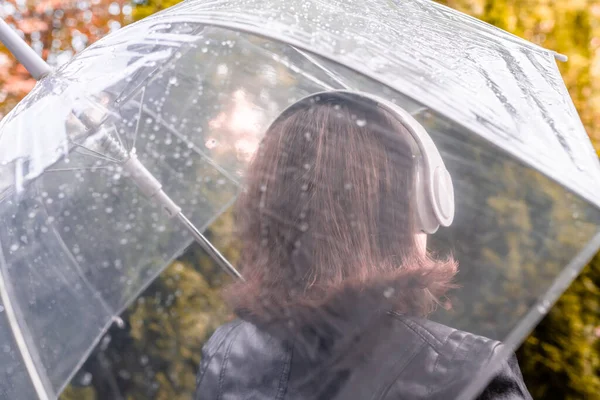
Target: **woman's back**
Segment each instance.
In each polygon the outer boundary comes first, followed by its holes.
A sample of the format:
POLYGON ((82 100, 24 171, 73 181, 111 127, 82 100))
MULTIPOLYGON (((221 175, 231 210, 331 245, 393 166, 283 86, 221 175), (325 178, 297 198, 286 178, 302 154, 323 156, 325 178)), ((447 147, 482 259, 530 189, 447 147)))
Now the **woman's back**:
MULTIPOLYGON (((390 313, 381 316, 363 331, 359 340, 374 344, 368 352, 341 367, 331 366, 330 361, 340 355, 330 353, 328 357, 307 357, 305 351, 260 329, 250 322, 239 320, 220 327, 204 348, 203 359, 198 377, 196 400, 229 399, 276 400, 325 399, 330 400, 455 399, 479 370, 486 365, 502 345, 498 342, 419 318, 410 318, 390 313)), ((530 399, 517 364, 514 358, 504 365, 480 398, 485 399, 530 399)))
MULTIPOLYGON (((427 235, 453 222, 454 208, 452 182, 440 155, 424 128, 402 108, 365 94, 337 91, 315 94, 290 106, 272 123, 246 173, 244 189, 236 203, 236 221, 241 247, 239 265, 246 281, 231 284, 226 292, 230 304, 242 321, 220 328, 207 344, 199 377, 198 399, 368 399, 431 398, 450 399, 458 395, 498 348, 498 343, 421 319, 440 303, 439 299, 452 287, 458 264, 452 257, 440 257, 426 250, 427 235)), ((528 398, 517 369, 507 368, 495 387, 507 398, 528 398)))

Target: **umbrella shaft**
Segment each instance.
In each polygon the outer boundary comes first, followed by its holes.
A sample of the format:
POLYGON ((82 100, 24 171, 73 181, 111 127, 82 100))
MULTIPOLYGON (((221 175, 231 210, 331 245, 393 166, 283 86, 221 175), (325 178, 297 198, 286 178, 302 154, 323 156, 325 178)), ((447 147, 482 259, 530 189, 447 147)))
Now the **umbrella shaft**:
POLYGON ((0 19, 0 40, 6 47, 37 81, 52 71, 50 67, 19 35, 2 19, 0 19))
POLYGON ((177 217, 192 234, 201 247, 208 253, 211 258, 217 262, 222 269, 235 278, 245 280, 242 276, 227 260, 194 225, 184 214, 180 212, 177 217))

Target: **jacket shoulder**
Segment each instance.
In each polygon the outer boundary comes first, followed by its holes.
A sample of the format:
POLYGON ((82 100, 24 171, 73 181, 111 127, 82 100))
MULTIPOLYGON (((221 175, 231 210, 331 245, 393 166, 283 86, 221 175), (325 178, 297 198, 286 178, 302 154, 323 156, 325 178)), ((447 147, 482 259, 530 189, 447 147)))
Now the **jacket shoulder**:
POLYGON ((489 338, 453 328, 430 320, 415 318, 408 318, 396 317, 397 321, 404 325, 422 340, 429 348, 440 356, 438 363, 445 361, 451 362, 454 367, 462 363, 477 364, 479 365, 487 363, 500 346, 502 346, 501 342, 489 338))
POLYGON ((250 392, 259 398, 281 399, 284 392, 291 361, 291 351, 280 341, 261 331, 249 322, 238 320, 219 327, 205 344, 202 351, 202 358, 197 380, 196 400, 218 398, 220 393, 232 394, 234 398, 246 398, 250 392))
POLYGON ((414 346, 420 349, 409 374, 399 373, 384 399, 402 397, 407 382, 405 375, 412 377, 414 383, 414 373, 421 375, 419 381, 422 385, 413 385, 411 393, 404 398, 417 398, 440 399, 456 398, 484 368, 494 368, 496 373, 489 385, 478 399, 527 399, 531 399, 524 382, 514 353, 510 358, 495 366, 489 365, 493 358, 503 350, 504 346, 501 342, 482 336, 452 328, 429 320, 396 316, 396 323, 412 333, 414 346))

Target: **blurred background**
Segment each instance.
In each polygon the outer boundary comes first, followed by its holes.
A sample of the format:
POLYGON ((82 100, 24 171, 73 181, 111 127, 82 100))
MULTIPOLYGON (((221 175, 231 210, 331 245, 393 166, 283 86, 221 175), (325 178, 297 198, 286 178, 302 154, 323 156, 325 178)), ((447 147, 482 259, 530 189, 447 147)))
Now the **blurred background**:
MULTIPOLYGON (((214 329, 232 316, 220 299, 219 289, 226 280, 209 258, 197 247, 191 247, 162 274, 125 312, 104 337, 63 394, 61 399, 190 399, 193 393, 201 346, 214 329)), ((600 156, 600 0, 447 0, 442 3, 474 16, 540 45, 568 56, 569 60, 559 66, 571 95, 597 151, 600 156)), ((600 255, 597 255, 517 352, 527 385, 535 399, 600 399, 600 255)), ((13 26, 51 66, 56 67, 70 60, 73 55, 108 33, 175 4, 178 0, 145 0, 123 1, 100 0, 1 0, 0 16, 13 26)), ((6 49, 0 46, 0 117, 5 116, 31 89, 36 83, 6 49)), ((210 227, 207 235, 235 265, 236 245, 229 240, 233 222, 230 214, 226 213, 210 227)))

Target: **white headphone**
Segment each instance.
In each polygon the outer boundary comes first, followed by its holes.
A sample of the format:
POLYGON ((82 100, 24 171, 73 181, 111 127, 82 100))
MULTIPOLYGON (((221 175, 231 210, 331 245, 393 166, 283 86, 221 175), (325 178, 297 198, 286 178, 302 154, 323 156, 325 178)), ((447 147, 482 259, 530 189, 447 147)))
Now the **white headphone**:
POLYGON ((313 102, 323 97, 330 98, 335 96, 342 100, 352 98, 359 100, 369 100, 390 113, 408 130, 417 144, 422 157, 422 163, 418 162, 416 166, 415 195, 416 213, 415 218, 418 231, 430 234, 435 233, 440 226, 449 227, 453 221, 455 210, 454 191, 451 177, 445 166, 441 156, 432 139, 422 125, 405 110, 396 104, 376 96, 362 92, 342 90, 329 91, 314 93, 292 104, 281 113, 277 119, 288 113, 289 110, 294 109, 308 101, 313 102))

